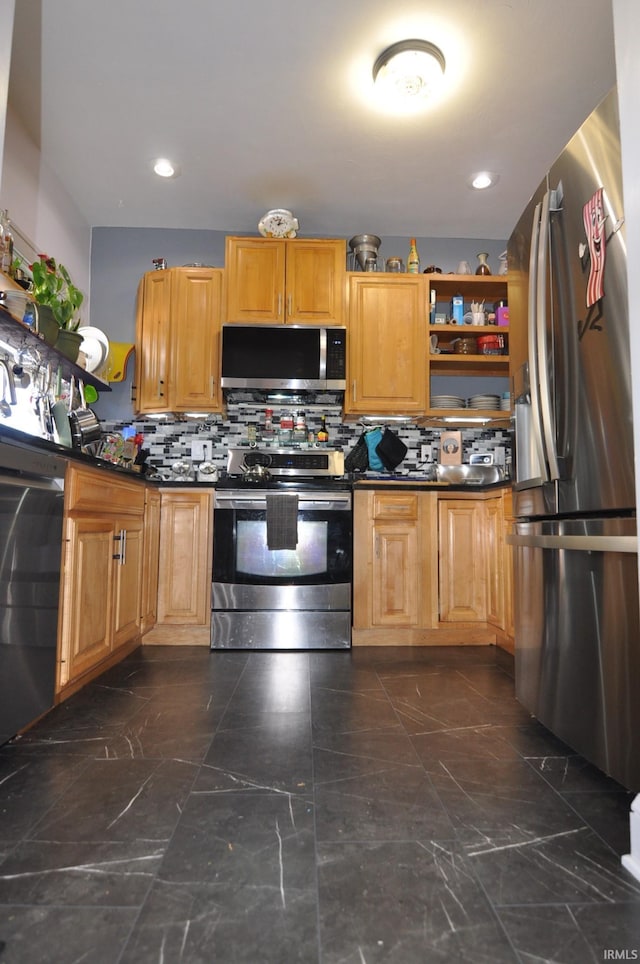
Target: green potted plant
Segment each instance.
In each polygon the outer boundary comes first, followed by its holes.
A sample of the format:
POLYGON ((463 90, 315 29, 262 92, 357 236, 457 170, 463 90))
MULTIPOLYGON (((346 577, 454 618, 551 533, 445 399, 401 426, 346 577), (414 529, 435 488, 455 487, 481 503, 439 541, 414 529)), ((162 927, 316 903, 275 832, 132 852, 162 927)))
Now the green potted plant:
POLYGON ((82 337, 77 330, 80 323, 78 312, 84 300, 84 295, 73 283, 65 266, 46 254, 39 254, 37 259, 29 266, 32 276, 32 285, 31 292, 39 308, 39 326, 42 333, 46 335, 42 330, 44 317, 49 309, 58 328, 55 344, 56 348, 73 361, 77 359, 82 337))

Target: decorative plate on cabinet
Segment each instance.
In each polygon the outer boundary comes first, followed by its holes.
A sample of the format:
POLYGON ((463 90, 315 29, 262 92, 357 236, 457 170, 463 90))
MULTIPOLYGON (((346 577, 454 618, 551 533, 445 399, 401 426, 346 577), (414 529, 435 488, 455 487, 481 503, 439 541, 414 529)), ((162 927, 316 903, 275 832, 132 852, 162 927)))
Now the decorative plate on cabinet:
POLYGON ((272 209, 265 214, 258 223, 258 229, 261 235, 265 237, 276 238, 295 238, 299 225, 298 221, 293 215, 291 211, 284 209, 272 209))

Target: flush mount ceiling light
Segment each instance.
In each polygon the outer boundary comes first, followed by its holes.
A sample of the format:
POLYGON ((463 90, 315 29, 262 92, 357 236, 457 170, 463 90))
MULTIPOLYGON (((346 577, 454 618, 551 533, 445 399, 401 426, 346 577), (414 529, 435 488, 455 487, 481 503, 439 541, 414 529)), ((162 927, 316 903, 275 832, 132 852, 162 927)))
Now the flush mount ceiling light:
POLYGON ((472 175, 468 180, 468 186, 475 190, 484 190, 495 186, 499 179, 499 175, 493 172, 485 171, 481 171, 472 175))
POLYGON ((179 176, 181 170, 167 158, 158 158, 153 163, 153 171, 159 176, 165 178, 171 178, 179 176))
POLYGON ((432 43, 418 39, 399 41, 386 49, 375 60, 372 73, 376 89, 387 99, 403 103, 423 104, 435 96, 442 85, 446 63, 442 51, 432 43))

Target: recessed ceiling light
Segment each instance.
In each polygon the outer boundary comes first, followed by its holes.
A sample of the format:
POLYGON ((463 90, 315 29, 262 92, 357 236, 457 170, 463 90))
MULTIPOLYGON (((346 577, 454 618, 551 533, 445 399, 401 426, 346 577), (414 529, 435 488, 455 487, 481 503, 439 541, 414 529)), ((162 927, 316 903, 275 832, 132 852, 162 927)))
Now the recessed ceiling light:
POLYGON ((483 190, 495 186, 499 179, 499 174, 487 171, 481 171, 471 175, 468 181, 468 185, 473 189, 478 190, 483 190))
POLYGON ((442 84, 446 63, 442 50, 428 41, 415 39, 397 42, 383 51, 375 61, 372 72, 375 86, 385 100, 406 103, 411 102, 415 107, 433 98, 439 91, 442 84))
POLYGON ((153 170, 159 176, 166 178, 170 178, 179 176, 181 170, 167 158, 160 158, 154 161, 153 170))

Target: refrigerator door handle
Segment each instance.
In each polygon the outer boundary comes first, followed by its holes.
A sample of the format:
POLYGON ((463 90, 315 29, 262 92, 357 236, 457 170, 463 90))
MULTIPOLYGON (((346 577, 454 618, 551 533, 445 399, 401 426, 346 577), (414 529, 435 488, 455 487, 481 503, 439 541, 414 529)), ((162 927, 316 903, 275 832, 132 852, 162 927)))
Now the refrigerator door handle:
POLYGON ((540 390, 540 409, 545 453, 549 468, 549 479, 554 482, 560 478, 559 465, 556 453, 549 373, 549 357, 550 347, 547 340, 547 256, 549 236, 550 208, 552 191, 548 190, 542 202, 536 274, 536 335, 538 371, 538 382, 540 390))
POLYGON ((538 255, 540 243, 540 220, 541 202, 535 206, 533 219, 529 263, 528 314, 529 321, 528 330, 529 386, 532 415, 529 424, 529 429, 538 458, 538 462, 543 478, 536 480, 538 484, 544 481, 548 481, 541 429, 541 411, 539 389, 537 335, 537 277, 538 255))
POLYGON ((529 535, 507 534, 506 539, 507 544, 514 546, 560 550, 636 553, 638 552, 638 536, 570 535, 529 535))

